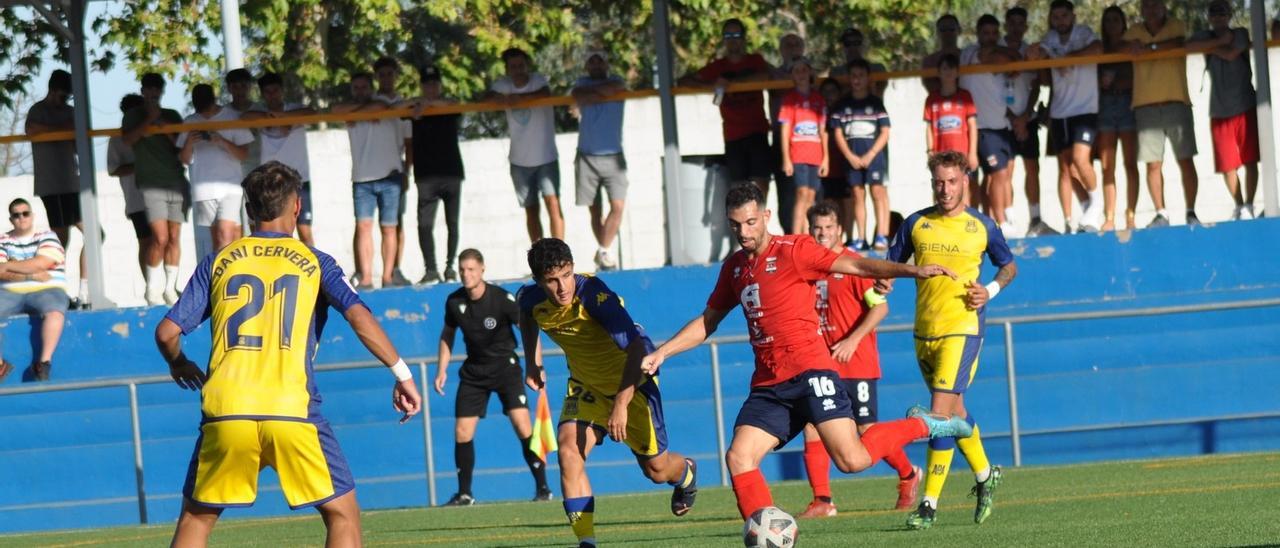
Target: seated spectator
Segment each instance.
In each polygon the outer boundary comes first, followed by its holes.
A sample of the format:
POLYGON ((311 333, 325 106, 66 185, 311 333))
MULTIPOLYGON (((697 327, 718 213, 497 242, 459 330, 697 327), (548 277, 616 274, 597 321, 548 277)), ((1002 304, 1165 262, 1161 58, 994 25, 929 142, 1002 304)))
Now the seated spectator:
MULTIPOLYGON (((232 128, 220 130, 202 130, 183 133, 176 143, 180 150, 180 160, 190 165, 191 190, 194 207, 194 220, 197 227, 206 227, 210 233, 213 248, 199 251, 201 258, 209 252, 217 252, 243 234, 239 216, 244 198, 239 182, 243 177, 241 163, 248 155, 248 145, 255 139, 249 130, 232 128)), ((201 83, 192 89, 192 103, 196 112, 186 118, 185 123, 238 120, 241 113, 218 105, 212 86, 201 83)))
MULTIPOLYGON (((134 176, 135 168, 135 158, 132 147, 125 143, 123 137, 113 136, 108 140, 107 157, 108 174, 119 178, 124 199, 126 216, 132 223, 139 246, 138 259, 140 268, 145 280, 146 268, 146 252, 150 245, 151 229, 147 219, 145 203, 141 191, 137 188, 134 176)), ((139 94, 127 94, 122 99, 119 106, 123 114, 144 104, 146 100, 139 94)))
MULTIPOLYGON (((65 251, 56 235, 51 231, 35 231, 32 207, 25 199, 17 198, 8 205, 9 217, 14 229, 0 236, 0 317, 8 317, 20 312, 40 317, 40 346, 39 357, 31 367, 34 381, 46 381, 50 378, 52 356, 62 332, 69 303, 69 299, 65 291, 65 251)), ((0 358, 0 381, 12 369, 12 365, 0 358)))

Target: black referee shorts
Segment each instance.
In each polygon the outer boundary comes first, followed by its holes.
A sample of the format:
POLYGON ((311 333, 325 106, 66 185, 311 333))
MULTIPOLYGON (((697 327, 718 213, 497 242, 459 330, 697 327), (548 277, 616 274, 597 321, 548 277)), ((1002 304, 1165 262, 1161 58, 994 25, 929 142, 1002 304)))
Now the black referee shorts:
POLYGON ((496 393, 503 406, 503 413, 508 415, 512 409, 528 408, 524 380, 524 372, 517 361, 509 364, 478 364, 464 363, 459 372, 460 381, 455 404, 455 417, 485 417, 491 393, 496 393))

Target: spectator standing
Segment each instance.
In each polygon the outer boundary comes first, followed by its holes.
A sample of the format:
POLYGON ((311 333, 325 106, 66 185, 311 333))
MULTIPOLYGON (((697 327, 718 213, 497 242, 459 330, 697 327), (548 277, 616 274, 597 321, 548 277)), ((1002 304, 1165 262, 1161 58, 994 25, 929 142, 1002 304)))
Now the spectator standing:
MULTIPOLYGON (((397 228, 403 165, 401 151, 405 139, 400 121, 392 117, 348 123, 347 128, 352 157, 353 200, 356 223, 354 243, 357 266, 356 271, 357 289, 372 289, 374 248, 372 236, 375 212, 381 232, 382 280, 383 288, 393 286, 394 261, 397 248, 397 228)), ((386 100, 373 95, 373 77, 368 73, 356 73, 351 78, 352 102, 333 106, 331 111, 337 113, 368 112, 387 110, 390 106, 386 100)))
MULTIPOLYGON (((64 247, 69 245, 70 228, 74 226, 83 233, 79 191, 80 187, 77 156, 75 142, 71 140, 32 143, 32 156, 35 193, 43 202, 51 228, 64 247)), ((50 77, 46 96, 29 109, 25 124, 25 131, 29 136, 49 132, 74 130, 74 109, 68 102, 72 93, 71 74, 62 70, 55 70, 50 77)), ((80 256, 80 280, 77 304, 88 304, 88 284, 84 253, 80 256)))
POLYGON ((864 59, 854 59, 846 68, 851 88, 851 96, 831 108, 830 123, 835 133, 833 139, 840 155, 830 163, 843 165, 847 176, 844 187, 852 191, 852 217, 858 228, 856 236, 851 232, 848 246, 855 251, 865 251, 873 247, 880 251, 887 250, 889 201, 885 185, 888 178, 888 146, 890 131, 890 119, 882 100, 871 93, 869 62, 864 59), (876 236, 872 239, 867 231, 866 190, 870 187, 876 221, 876 236))
MULTIPOLYGON (((1024 170, 1024 190, 1028 204, 1029 217, 1026 235, 1032 237, 1058 233, 1042 221, 1040 211, 1040 148, 1039 130, 1040 122, 1036 108, 1040 94, 1040 71, 1029 70, 1006 76, 1006 86, 1005 97, 1015 141, 1014 148, 1015 155, 1022 159, 1024 170)), ((1028 13, 1024 8, 1016 6, 1006 10, 1004 23, 1005 35, 998 43, 1019 53, 1022 57, 1026 58, 1029 45, 1025 40, 1028 13)), ((1010 180, 1010 194, 1007 199, 1008 204, 1012 204, 1013 161, 1011 159, 1010 180)), ((1006 211, 1006 220, 1012 219, 1012 211, 1006 211)))
MULTIPOLYGON (((1103 64, 1098 67, 1099 96, 1098 137, 1096 145, 1101 163, 1103 186, 1114 188, 1119 147, 1123 147, 1123 166, 1126 176, 1126 196, 1125 227, 1130 230, 1137 228, 1134 221, 1139 191, 1139 174, 1137 162, 1137 129, 1132 104, 1134 80, 1133 63, 1127 61, 1103 64)), ((1101 38, 1104 53, 1118 53, 1127 51, 1123 37, 1127 29, 1126 14, 1118 6, 1110 6, 1102 12, 1101 38)))
POLYGON ((731 83, 770 79, 772 68, 758 53, 749 53, 746 49, 746 27, 738 18, 725 20, 722 26, 722 38, 724 56, 714 60, 694 73, 681 79, 683 85, 715 84, 722 121, 725 157, 730 183, 751 181, 767 196, 771 156, 768 142, 769 122, 765 117, 763 93, 757 91, 724 93, 724 89, 731 83))
POLYGON ((153 126, 182 124, 182 118, 176 111, 160 107, 159 101, 164 92, 165 82, 159 73, 147 73, 141 77, 141 93, 145 103, 126 112, 122 121, 122 140, 133 149, 135 160, 135 183, 142 193, 152 236, 146 255, 146 300, 149 305, 170 304, 177 301, 178 267, 180 256, 181 225, 186 221, 190 205, 189 185, 175 145, 176 136, 172 133, 144 134, 153 126))
POLYGON ((832 133, 834 126, 834 106, 839 105, 845 97, 844 90, 840 82, 833 78, 823 78, 819 88, 829 109, 828 122, 829 126, 828 153, 829 163, 827 176, 822 179, 822 198, 838 204, 839 220, 845 234, 854 235, 851 228, 853 220, 853 205, 849 184, 847 180, 848 163, 839 148, 840 140, 832 133))
POLYGON ((815 202, 821 186, 821 178, 828 174, 828 135, 826 126, 827 108, 821 93, 813 87, 813 69, 810 61, 802 57, 792 60, 792 78, 795 88, 784 97, 779 115, 782 139, 782 168, 786 176, 793 178, 795 189, 795 198, 791 229, 792 234, 807 233, 808 226, 806 213, 815 202))
MULTIPOLYGON (((794 213, 796 189, 793 178, 785 173, 783 166, 781 122, 778 115, 782 106, 783 98, 792 90, 782 89, 768 91, 769 109, 769 118, 771 122, 771 150, 773 154, 773 178, 778 192, 777 197, 778 216, 783 229, 790 229, 795 219, 794 213)), ((779 52, 780 64, 771 70, 771 80, 790 80, 793 60, 805 55, 806 45, 803 38, 794 33, 788 33, 779 39, 779 52)))
MULTIPOLYGON (((840 36, 839 40, 843 51, 844 62, 830 70, 830 76, 845 79, 842 83, 843 89, 846 95, 850 90, 850 85, 848 81, 848 64, 859 59, 865 59, 865 47, 866 41, 862 31, 851 27, 845 29, 840 36)), ((889 82, 885 80, 877 80, 872 83, 871 88, 874 95, 883 98, 889 82)), ((887 68, 881 63, 866 60, 872 74, 885 72, 887 68)))
MULTIPOLYGON (((201 257, 218 251, 242 235, 241 212, 243 205, 243 192, 239 183, 243 178, 242 161, 248 156, 248 144, 254 140, 250 130, 234 128, 217 130, 199 130, 183 133, 178 138, 177 144, 180 148, 180 159, 189 166, 195 226, 209 230, 212 246, 210 250, 197 250, 201 257)), ((198 84, 192 90, 192 104, 196 112, 185 119, 186 124, 239 120, 239 113, 218 105, 212 85, 198 84)))
MULTIPOLYGON (((53 231, 35 231, 34 216, 30 205, 25 199, 17 198, 10 203, 8 209, 12 230, 0 236, 0 319, 22 312, 40 318, 40 347, 39 356, 32 365, 32 377, 38 381, 48 381, 50 376, 52 357, 62 332, 69 300, 65 290, 65 250, 53 231)), ((13 368, 8 362, 0 359, 0 380, 13 368)))
MULTIPOLYGON (((975 101, 978 130, 978 154, 983 175, 983 187, 975 195, 974 202, 984 204, 987 212, 997 224, 1007 229, 1008 223, 1006 212, 1012 198, 1012 174, 1014 147, 1014 137, 1011 129, 1009 104, 1007 100, 1008 80, 1012 76, 1001 73, 986 72, 962 75, 960 79, 960 86, 971 93, 975 101)), ((994 15, 984 14, 978 20, 976 26, 977 43, 963 49, 960 55, 961 65, 985 65, 1006 63, 1019 60, 1021 56, 1014 50, 999 45, 1000 22, 994 15)))
POLYGON ((525 210, 528 235, 533 243, 543 238, 538 198, 540 194, 547 209, 551 237, 563 240, 565 228, 560 201, 560 174, 555 136, 553 107, 510 108, 515 104, 533 98, 550 96, 549 82, 541 73, 532 72, 532 62, 528 53, 518 48, 509 48, 502 53, 506 74, 492 83, 490 97, 507 107, 506 116, 510 138, 509 158, 511 175, 518 203, 525 210))
MULTIPOLYGON (((222 107, 231 110, 233 114, 240 116, 258 106, 252 99, 252 89, 255 82, 251 72, 243 68, 237 68, 227 72, 224 78, 225 88, 230 97, 230 101, 222 107)), ((248 173, 265 162, 261 160, 261 143, 260 130, 252 128, 248 130, 254 135, 254 140, 248 144, 248 153, 241 163, 242 171, 242 177, 247 177, 248 173)), ((241 215, 242 235, 249 235, 250 222, 246 210, 242 206, 241 215)), ((196 235, 201 235, 197 230, 196 235)))
POLYGON ((624 101, 607 101, 608 96, 627 90, 621 77, 609 73, 607 54, 600 50, 587 51, 585 67, 587 74, 576 81, 572 93, 579 106, 580 126, 575 167, 577 205, 589 207, 592 231, 599 247, 593 260, 599 270, 612 270, 619 267, 612 250, 621 225, 624 205, 628 186, 627 167, 622 145, 622 132, 625 109, 624 101), (606 192, 608 196, 609 212, 606 217, 603 210, 606 192))
MULTIPOLYGON (((404 138, 403 152, 404 163, 401 173, 401 193, 398 208, 396 231, 397 237, 397 244, 391 286, 406 286, 412 284, 401 271, 401 265, 405 243, 403 219, 406 211, 409 186, 409 175, 413 166, 412 126, 408 119, 399 120, 404 138)), ((390 104, 397 104, 404 99, 395 88, 400 74, 399 63, 393 57, 385 56, 376 60, 374 64, 374 72, 378 88, 375 96, 390 104)))
POLYGON ((412 140, 416 161, 413 166, 417 192, 418 238, 426 269, 420 284, 441 282, 441 275, 438 270, 434 234, 436 211, 443 201, 447 240, 443 281, 458 282, 458 275, 453 267, 459 239, 459 224, 461 185, 465 177, 464 167, 459 146, 459 125, 461 118, 460 114, 422 115, 425 109, 454 103, 443 95, 442 75, 437 67, 428 64, 419 71, 421 96, 412 101, 415 111, 412 121, 412 140))
POLYGON ((1197 32, 1188 43, 1188 49, 1203 50, 1212 84, 1209 109, 1216 171, 1223 175, 1225 184, 1235 203, 1232 220, 1253 219, 1253 205, 1258 185, 1258 172, 1259 150, 1255 90, 1252 84, 1252 72, 1248 52, 1250 41, 1247 29, 1230 27, 1232 4, 1225 0, 1214 0, 1208 7, 1210 29, 1197 32), (1237 170, 1243 165, 1245 173, 1246 191, 1242 193, 1237 170))
POLYGON ((1198 176, 1192 159, 1197 152, 1187 81, 1185 58, 1181 56, 1154 60, 1141 60, 1143 54, 1184 47, 1186 33, 1183 21, 1169 16, 1164 0, 1141 0, 1142 24, 1129 28, 1124 35, 1131 53, 1140 57, 1134 64, 1133 105, 1138 133, 1138 160, 1145 163, 1148 187, 1157 214, 1147 227, 1168 226, 1170 221, 1165 206, 1163 172, 1164 145, 1167 138, 1180 169, 1186 207, 1186 223, 1193 226, 1201 224, 1193 209, 1198 189, 1198 176))
MULTIPOLYGON (((314 216, 310 183, 309 156, 306 125, 264 127, 258 130, 259 153, 258 157, 261 164, 277 161, 295 170, 303 181, 299 193, 302 208, 297 219, 296 228, 300 241, 313 248, 315 244, 312 228, 314 216)), ((268 72, 259 78, 257 83, 262 102, 253 106, 240 117, 247 120, 316 114, 315 110, 302 104, 285 102, 283 79, 279 74, 268 72)))
MULTIPOLYGON (((111 136, 108 141, 106 162, 109 174, 119 179, 125 203, 126 216, 132 224, 138 243, 138 259, 140 270, 145 280, 146 268, 146 254, 151 238, 151 229, 147 220, 145 203, 141 191, 137 188, 135 180, 135 159, 132 147, 128 146, 120 136, 111 136)), ((119 106, 122 113, 143 105, 145 101, 141 95, 127 94, 122 99, 119 106)))
MULTIPOLYGON (((1058 156, 1059 176, 1059 195, 1068 231, 1075 224, 1072 213, 1073 175, 1077 176, 1083 191, 1088 193, 1088 203, 1081 204, 1084 211, 1078 228, 1090 232, 1114 229, 1114 181, 1104 201, 1092 163, 1092 149, 1097 137, 1098 88, 1096 64, 1087 65, 1056 67, 1052 69, 1052 95, 1050 105, 1050 141, 1057 149, 1048 151, 1058 156)), ((1050 25, 1043 40, 1029 51, 1031 58, 1059 58, 1092 55, 1103 52, 1101 42, 1088 26, 1076 23, 1073 3, 1068 0, 1053 0, 1050 9, 1050 25)))
MULTIPOLYGON (((961 50, 958 45, 958 40, 961 27, 958 19, 955 15, 948 13, 938 18, 935 23, 935 28, 939 43, 939 49, 926 56, 922 61, 922 68, 926 70, 940 68, 943 58, 949 55, 959 56, 961 50)), ((932 94, 940 91, 941 87, 940 77, 930 76, 922 77, 923 84, 927 92, 932 94)))
POLYGON ((970 178, 978 166, 976 106, 969 92, 958 87, 958 55, 950 53, 942 56, 937 65, 940 84, 937 91, 928 95, 924 108, 924 120, 928 126, 926 133, 927 154, 931 156, 939 152, 952 151, 965 155, 970 178))

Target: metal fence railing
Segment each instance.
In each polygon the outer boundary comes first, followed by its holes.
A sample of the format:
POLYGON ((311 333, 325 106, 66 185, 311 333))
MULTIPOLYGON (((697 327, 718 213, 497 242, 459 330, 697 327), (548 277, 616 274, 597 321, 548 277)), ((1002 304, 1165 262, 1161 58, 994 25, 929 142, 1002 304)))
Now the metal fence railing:
MULTIPOLYGON (((1040 435, 1201 423, 1215 421, 1241 420, 1280 417, 1280 411, 1239 415, 1224 415, 1139 422, 1073 426, 1022 432, 1019 423, 1015 355, 1014 324, 1021 324, 1094 320, 1237 310, 1280 306, 1280 298, 1104 311, 1059 313, 988 319, 988 327, 998 325, 1002 328, 1009 408, 1010 439, 1014 466, 1022 466, 1021 437, 1025 435, 1040 435)), ((43 384, 0 389, 0 397, 4 396, 121 387, 128 390, 139 519, 140 523, 148 523, 137 386, 173 382, 168 374, 137 377, 51 384, 43 384)), ((720 462, 720 485, 729 485, 729 478, 723 458, 727 450, 719 347, 726 345, 747 344, 749 339, 745 334, 710 338, 702 344, 709 347, 718 462, 720 462)), ((438 360, 435 356, 405 358, 406 362, 416 363, 423 399, 422 420, 428 502, 433 506, 437 504, 436 472, 431 421, 431 382, 427 367, 438 360)), ((326 372, 383 367, 380 362, 365 360, 315 366, 317 372, 326 372)), ((878 332, 909 332, 912 324, 893 324, 879 327, 878 332)), ((556 348, 545 348, 544 356, 562 356, 563 352, 556 348)), ((465 354, 452 357, 451 363, 465 360, 465 354)))

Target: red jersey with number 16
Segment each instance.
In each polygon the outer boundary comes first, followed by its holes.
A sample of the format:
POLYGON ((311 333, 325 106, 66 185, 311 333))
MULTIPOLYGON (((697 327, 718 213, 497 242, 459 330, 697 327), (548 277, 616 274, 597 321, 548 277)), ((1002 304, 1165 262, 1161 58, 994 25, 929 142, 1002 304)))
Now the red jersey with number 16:
POLYGON ((771 236, 769 246, 752 259, 745 250, 739 250, 724 261, 716 286, 708 300, 707 307, 719 310, 730 310, 741 303, 756 358, 756 369, 751 381, 752 387, 777 384, 810 369, 838 370, 819 329, 819 322, 815 307, 815 292, 813 283, 826 277, 838 254, 820 245, 809 235, 771 236))
MULTIPOLYGON (((828 346, 832 346, 847 337, 863 320, 871 309, 863 295, 874 286, 875 280, 841 273, 831 273, 815 284, 817 299, 816 308, 825 342, 828 346)), ((877 379, 881 377, 878 355, 876 332, 873 330, 861 339, 850 359, 846 362, 838 362, 840 377, 844 379, 877 379)), ((844 248, 843 253, 859 258, 859 253, 844 248)))

